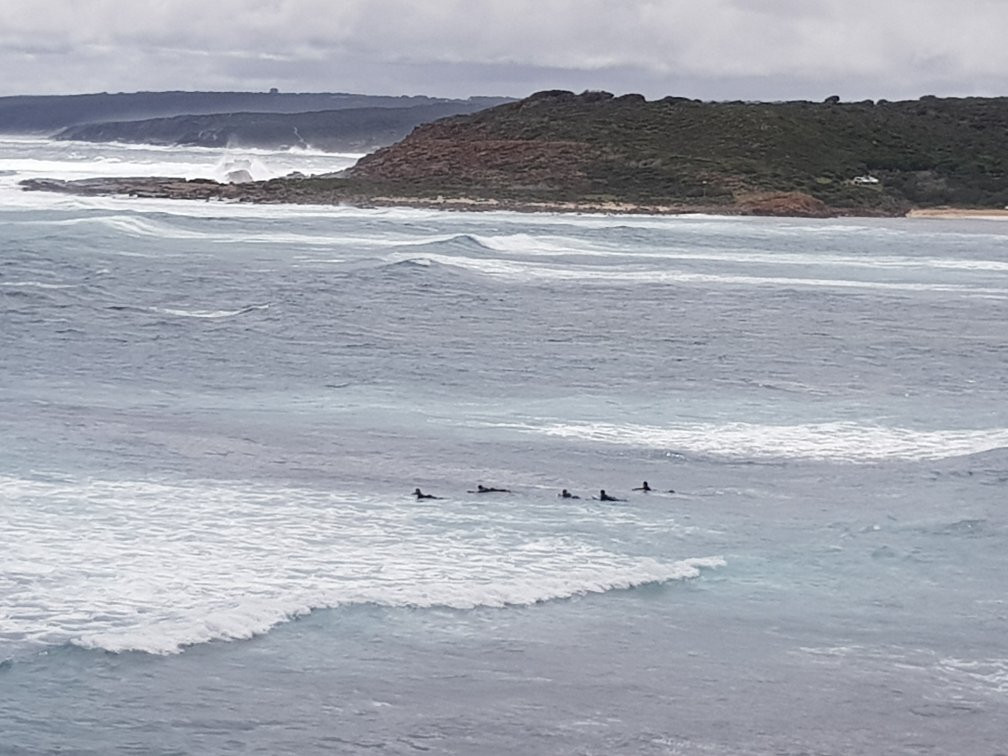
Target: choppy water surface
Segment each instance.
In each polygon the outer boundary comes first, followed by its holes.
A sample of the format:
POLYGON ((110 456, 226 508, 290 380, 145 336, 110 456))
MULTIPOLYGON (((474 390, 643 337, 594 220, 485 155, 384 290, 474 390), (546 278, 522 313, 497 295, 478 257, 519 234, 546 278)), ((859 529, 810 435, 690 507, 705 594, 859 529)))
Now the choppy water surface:
POLYGON ((992 221, 822 221, 478 214, 133 201, 20 193, 13 184, 23 176, 131 173, 210 175, 237 160, 253 160, 264 175, 338 169, 350 158, 284 154, 242 155, 0 141, 0 712, 1 752, 286 753, 736 753, 1001 753, 1008 703, 1005 491, 1008 483, 1008 226, 992 221), (468 494, 479 483, 508 487, 509 494, 468 494), (417 502, 408 493, 418 486, 444 498, 417 502), (626 501, 594 501, 603 488, 626 501), (632 492, 645 479, 656 492, 632 492))

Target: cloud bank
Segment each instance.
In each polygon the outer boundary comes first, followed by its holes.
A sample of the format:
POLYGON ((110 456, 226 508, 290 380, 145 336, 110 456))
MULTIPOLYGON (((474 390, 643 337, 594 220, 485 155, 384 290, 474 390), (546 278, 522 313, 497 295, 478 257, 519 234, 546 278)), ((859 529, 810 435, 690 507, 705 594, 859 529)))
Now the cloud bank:
POLYGON ((4 94, 177 89, 264 89, 275 86, 288 91, 348 91, 391 94, 416 93, 450 96, 497 94, 521 96, 543 88, 606 89, 619 93, 636 90, 652 98, 672 94, 710 99, 818 99, 834 93, 846 98, 913 97, 928 93, 948 95, 1006 94, 1008 4, 998 0, 889 0, 885 3, 851 0, 633 0, 618 5, 607 0, 469 0, 427 0, 423 3, 393 0, 175 0, 142 4, 121 0, 5 0, 0 7, 0 63, 7 74, 0 86, 4 94))

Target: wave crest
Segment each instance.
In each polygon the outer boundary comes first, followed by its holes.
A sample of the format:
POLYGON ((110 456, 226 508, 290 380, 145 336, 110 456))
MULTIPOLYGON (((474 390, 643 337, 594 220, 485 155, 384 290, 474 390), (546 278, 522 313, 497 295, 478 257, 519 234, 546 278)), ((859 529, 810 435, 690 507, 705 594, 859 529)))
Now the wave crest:
POLYGON ((516 580, 495 585, 459 586, 450 584, 430 585, 419 584, 413 588, 389 592, 378 586, 358 589, 344 596, 341 591, 325 592, 313 600, 256 604, 250 601, 228 609, 215 611, 205 617, 162 619, 155 625, 117 628, 83 633, 66 642, 83 648, 118 653, 135 651, 160 655, 177 654, 192 646, 210 642, 245 640, 265 633, 274 627, 315 611, 357 605, 372 605, 393 608, 433 608, 463 610, 527 606, 592 594, 634 589, 642 586, 698 578, 703 569, 713 569, 727 564, 721 556, 687 559, 667 564, 645 559, 639 565, 595 573, 588 569, 546 580, 516 580))
POLYGON ((883 460, 936 460, 970 455, 1008 447, 1008 428, 965 430, 921 430, 844 422, 810 423, 784 426, 743 423, 688 423, 663 426, 599 423, 559 423, 546 421, 541 424, 496 424, 522 431, 602 443, 671 450, 679 452, 718 457, 752 459, 815 459, 857 463, 877 462, 883 460))
POLYGON ((190 310, 179 308, 151 308, 151 310, 160 313, 181 317, 205 319, 216 319, 232 317, 254 311, 267 310, 270 306, 269 302, 264 304, 257 304, 229 310, 190 310))
POLYGON ((720 556, 669 561, 620 552, 610 541, 611 520, 633 516, 625 510, 590 510, 596 533, 570 533, 563 519, 547 524, 536 507, 521 508, 513 502, 487 503, 476 521, 466 503, 437 502, 426 516, 419 515, 415 501, 300 489, 199 484, 185 486, 126 481, 26 480, 0 476, 0 528, 9 536, 0 574, 0 616, 8 617, 0 646, 31 648, 68 644, 114 651, 134 650, 168 655, 200 642, 249 638, 287 620, 317 609, 359 605, 460 609, 519 606, 696 577, 704 570, 724 565, 720 556))

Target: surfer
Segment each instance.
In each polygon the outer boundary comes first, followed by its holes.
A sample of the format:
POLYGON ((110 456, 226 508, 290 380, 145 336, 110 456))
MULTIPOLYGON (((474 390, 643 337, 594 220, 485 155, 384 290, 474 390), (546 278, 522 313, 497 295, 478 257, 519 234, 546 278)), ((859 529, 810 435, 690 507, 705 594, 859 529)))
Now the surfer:
POLYGON ((578 495, 573 494, 566 489, 562 489, 561 493, 558 496, 565 499, 581 499, 578 495))
MULTIPOLYGON (((636 491, 640 491, 646 493, 656 490, 650 487, 647 481, 643 481, 642 485, 631 490, 636 491)), ((668 489, 664 493, 674 494, 676 490, 672 489, 668 489)))
POLYGON ((608 495, 604 489, 600 490, 599 500, 604 501, 616 502, 617 501, 626 501, 623 499, 619 499, 619 498, 608 495))
POLYGON ((413 494, 418 500, 423 499, 438 499, 443 498, 434 495, 428 494, 423 493, 419 487, 414 490, 413 494))
POLYGON ((510 493, 510 489, 494 487, 487 487, 479 484, 476 490, 469 490, 468 493, 476 493, 480 494, 485 493, 501 492, 505 492, 510 493))

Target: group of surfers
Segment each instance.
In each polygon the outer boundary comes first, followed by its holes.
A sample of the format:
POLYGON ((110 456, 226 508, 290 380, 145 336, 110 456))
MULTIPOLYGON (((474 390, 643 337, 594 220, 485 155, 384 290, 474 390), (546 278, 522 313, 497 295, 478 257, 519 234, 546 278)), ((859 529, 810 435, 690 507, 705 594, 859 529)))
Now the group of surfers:
MULTIPOLYGON (((476 489, 467 491, 467 493, 479 494, 492 493, 511 493, 511 489, 495 487, 489 487, 479 484, 476 489)), ((605 489, 601 489, 598 496, 592 496, 594 500, 614 502, 627 501, 606 493, 605 489)), ((426 499, 440 499, 444 497, 423 493, 418 486, 413 493, 417 500, 426 499)), ((581 497, 564 488, 557 496, 566 499, 580 499, 581 497)), ((642 485, 630 490, 648 493, 656 490, 649 486, 648 481, 643 481, 642 485)), ((669 489, 663 493, 675 493, 674 489, 669 489)))

